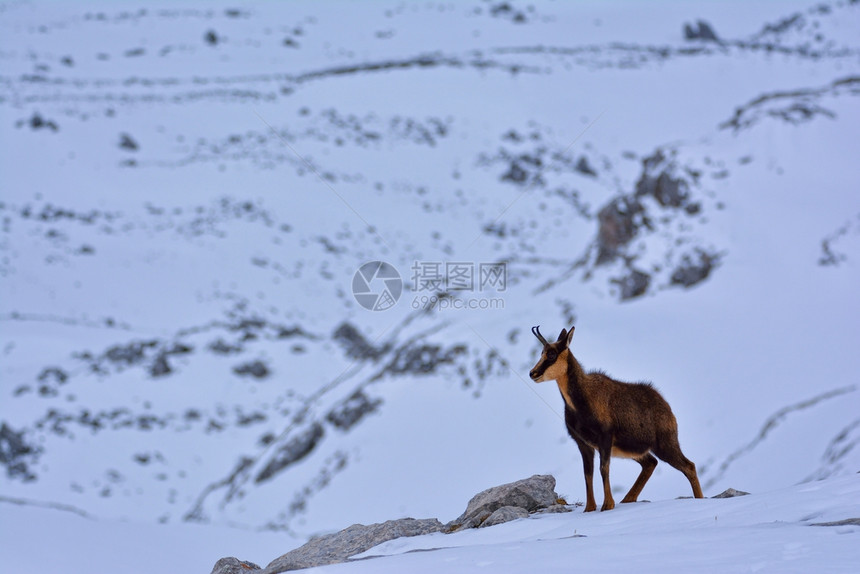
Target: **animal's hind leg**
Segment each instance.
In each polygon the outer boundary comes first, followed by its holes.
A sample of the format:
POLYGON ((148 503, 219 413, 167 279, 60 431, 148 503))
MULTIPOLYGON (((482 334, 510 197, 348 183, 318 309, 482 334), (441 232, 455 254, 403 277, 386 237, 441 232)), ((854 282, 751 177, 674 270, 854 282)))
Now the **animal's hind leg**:
POLYGON ((649 479, 658 463, 657 459, 648 452, 639 458, 635 459, 642 467, 642 469, 634 484, 621 502, 624 503, 636 502, 640 493, 649 479))
POLYGON ((658 457, 683 473, 690 482, 693 492, 695 498, 704 498, 697 474, 696 467, 694 463, 685 457, 681 450, 676 436, 673 436, 663 444, 661 444, 659 449, 652 450, 658 457))
POLYGON ((684 458, 684 466, 678 469, 689 479, 693 492, 695 498, 704 498, 703 493, 698 478, 696 468, 694 463, 685 457, 684 458))

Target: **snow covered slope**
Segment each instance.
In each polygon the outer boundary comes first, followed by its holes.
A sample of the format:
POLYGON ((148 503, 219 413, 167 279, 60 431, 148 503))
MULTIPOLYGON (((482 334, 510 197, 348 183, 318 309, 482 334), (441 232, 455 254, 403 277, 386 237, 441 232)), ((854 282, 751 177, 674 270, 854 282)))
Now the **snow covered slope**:
POLYGON ((380 557, 376 559, 328 567, 329 572, 471 572, 484 567, 506 572, 560 572, 565 571, 606 572, 635 571, 654 572, 807 572, 811 571, 854 572, 857 559, 856 539, 860 531, 860 477, 856 475, 744 497, 718 500, 675 500, 620 506, 621 511, 589 514, 548 514, 487 528, 446 535, 437 534, 391 540, 354 558, 380 557))
MULTIPOLYGON (((857 538, 860 533, 860 475, 855 474, 736 498, 717 500, 669 500, 623 505, 607 513, 542 514, 487 528, 393 540, 366 551, 348 563, 316 568, 313 572, 471 572, 488 568, 501 572, 614 572, 634 570, 645 572, 772 572, 777 573, 856 572, 857 538)), ((209 572, 217 557, 226 552, 263 566, 283 549, 283 534, 184 524, 158 525, 99 521, 53 510, 5 506, 2 533, 4 567, 11 571, 29 571, 36 565, 46 572, 209 572)))
MULTIPOLYGON (((759 493, 860 470, 860 354, 860 201, 855 139, 860 119, 860 7, 855 3, 608 3, 475 1, 447 3, 102 4, 9 2, 0 7, 0 494, 9 499, 71 506, 99 519, 176 525, 184 522, 286 532, 296 546, 313 533, 402 516, 454 516, 472 492, 536 473, 553 473, 560 492, 573 502, 585 494, 577 452, 564 430, 558 391, 525 377, 538 351, 528 329, 539 323, 547 334, 576 323, 574 351, 587 368, 602 368, 621 380, 653 380, 678 415, 683 451, 697 464, 707 496, 731 486, 759 493), (363 288, 355 273, 368 261, 386 261, 403 280, 399 299, 386 310, 365 310, 352 290, 381 294, 394 286, 375 276, 363 288)), ((681 474, 661 464, 642 495, 657 502, 688 493, 681 474)), ((625 491, 639 467, 621 459, 613 464, 613 488, 625 491)))

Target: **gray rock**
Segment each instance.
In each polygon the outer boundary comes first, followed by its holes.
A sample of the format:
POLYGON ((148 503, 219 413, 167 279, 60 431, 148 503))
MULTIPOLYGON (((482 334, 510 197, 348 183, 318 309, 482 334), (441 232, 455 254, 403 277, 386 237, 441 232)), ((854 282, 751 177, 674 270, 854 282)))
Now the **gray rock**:
POLYGON ((254 480, 258 484, 269 480, 289 466, 301 460, 311 453, 324 436, 324 427, 318 422, 313 422, 310 426, 279 447, 271 456, 270 460, 254 480))
POLYGON ((611 282, 619 286, 620 290, 620 300, 625 301, 639 297, 645 294, 650 286, 651 278, 650 274, 634 269, 630 269, 628 275, 618 278, 612 279, 611 282))
POLYGON ((574 168, 578 172, 584 175, 595 177, 599 174, 596 171, 591 165, 588 160, 585 156, 580 156, 574 168))
POLYGON ((470 500, 464 513, 446 526, 446 531, 451 532, 465 528, 474 528, 479 526, 497 510, 503 507, 514 507, 521 508, 531 513, 557 504, 559 497, 554 490, 556 482, 552 475, 535 475, 529 478, 503 485, 490 488, 476 495, 470 500))
POLYGON ((41 448, 28 444, 25 440, 25 430, 16 431, 3 421, 0 425, 0 465, 7 466, 7 477, 12 478, 19 478, 27 482, 36 480, 36 475, 30 470, 27 459, 34 463, 35 456, 39 454, 41 448))
POLYGON ((120 140, 119 147, 125 150, 130 151, 136 151, 140 148, 138 144, 128 133, 122 133, 120 136, 120 140))
POLYGON ((161 353, 156 358, 149 370, 151 376, 155 378, 168 375, 173 371, 169 364, 166 353, 161 353))
POLYGON ((344 322, 335 330, 332 336, 333 340, 342 346, 349 358, 360 360, 367 360, 376 361, 390 350, 390 345, 386 344, 384 345, 376 346, 365 337, 358 328, 348 322, 344 322))
POLYGON ((251 376, 257 379, 264 379, 270 375, 270 371, 266 365, 266 364, 259 360, 255 360, 250 362, 244 363, 233 368, 233 372, 241 376, 251 376))
POLYGON ((678 169, 672 155, 667 156, 660 148, 652 155, 642 159, 642 173, 636 185, 636 197, 642 197, 651 196, 663 207, 679 208, 684 206, 689 198, 689 182, 683 176, 678 174, 678 169))
POLYGON ((332 408, 326 416, 327 420, 340 430, 347 431, 350 429, 368 414, 375 412, 383 401, 380 399, 370 399, 360 388, 349 397, 332 408))
POLYGON ((211 573, 212 574, 245 574, 247 573, 261 570, 259 566, 253 563, 245 561, 241 561, 233 557, 226 557, 217 561, 211 573))
POLYGON ((719 255, 710 253, 700 250, 696 250, 695 254, 685 254, 682 259, 679 265, 673 272, 671 279, 672 285, 680 285, 687 288, 691 287, 706 279, 717 265, 720 259, 719 255))
POLYGON ((715 42, 719 42, 719 39, 711 26, 706 22, 702 20, 698 20, 694 26, 689 23, 685 23, 684 28, 684 36, 685 40, 699 40, 715 42))
POLYGON ((555 491, 555 478, 550 475, 535 475, 529 478, 485 490, 471 499, 465 512, 456 520, 444 526, 436 519, 417 519, 407 518, 368 525, 357 524, 333 534, 314 538, 304 545, 273 560, 266 568, 261 570, 254 564, 233 558, 223 558, 217 562, 211 574, 243 574, 248 571, 257 574, 278 574, 282 572, 345 562, 351 557, 389 540, 438 532, 449 533, 460 529, 494 525, 525 517, 536 512, 570 512, 569 508, 564 505, 555 491))
POLYGON ((720 499, 736 497, 748 495, 751 493, 741 491, 731 488, 729 488, 721 493, 712 497, 714 499, 720 499))
POLYGON ((523 508, 511 506, 504 506, 493 512, 479 527, 482 528, 496 525, 522 518, 527 518, 529 515, 529 511, 523 508))
POLYGON ((630 243, 644 224, 644 208, 636 197, 626 196, 621 196, 612 200, 599 211, 597 215, 599 224, 597 241, 598 251, 596 265, 612 262, 619 255, 623 247, 630 243))
POLYGON ((402 537, 409 537, 442 531, 443 526, 437 519, 419 519, 405 518, 371 525, 356 524, 336 533, 312 539, 304 545, 272 561, 261 574, 272 574, 311 567, 344 562, 350 557, 365 551, 383 542, 402 537))

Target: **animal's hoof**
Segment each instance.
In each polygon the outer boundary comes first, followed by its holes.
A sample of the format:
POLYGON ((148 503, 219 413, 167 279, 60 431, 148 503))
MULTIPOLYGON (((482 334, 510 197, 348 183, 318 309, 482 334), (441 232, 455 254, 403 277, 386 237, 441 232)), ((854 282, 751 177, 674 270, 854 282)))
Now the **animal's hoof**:
POLYGON ((601 511, 605 511, 614 509, 615 505, 614 502, 607 502, 609 503, 604 503, 602 507, 601 506, 601 511))

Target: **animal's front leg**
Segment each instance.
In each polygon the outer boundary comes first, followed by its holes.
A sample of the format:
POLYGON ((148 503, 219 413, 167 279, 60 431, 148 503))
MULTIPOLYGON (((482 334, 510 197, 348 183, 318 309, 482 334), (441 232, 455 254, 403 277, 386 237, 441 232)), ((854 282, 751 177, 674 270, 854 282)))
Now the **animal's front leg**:
POLYGON ((576 441, 580 451, 583 463, 583 468, 586 487, 586 504, 584 512, 590 512, 596 510, 596 503, 593 491, 594 457, 595 451, 591 446, 580 440, 576 441))
POLYGON ((600 472, 603 483, 604 495, 604 502, 601 508, 601 511, 612 510, 615 506, 614 500, 612 496, 609 475, 609 471, 611 455, 611 446, 601 446, 599 449, 600 465, 600 472))

